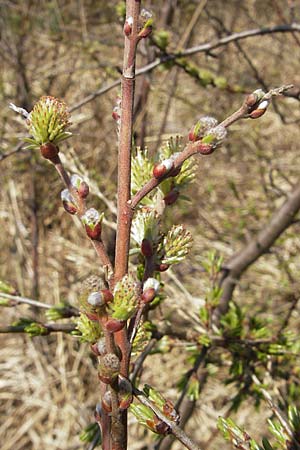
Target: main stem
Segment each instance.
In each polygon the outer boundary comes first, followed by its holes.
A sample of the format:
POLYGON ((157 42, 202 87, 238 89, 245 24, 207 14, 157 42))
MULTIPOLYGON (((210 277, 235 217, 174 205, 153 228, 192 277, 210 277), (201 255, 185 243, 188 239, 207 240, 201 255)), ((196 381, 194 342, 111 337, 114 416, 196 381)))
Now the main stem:
POLYGON ((127 20, 130 16, 133 20, 132 31, 129 37, 125 36, 124 52, 123 71, 121 87, 121 123, 119 141, 118 166, 118 208, 115 265, 115 281, 119 280, 127 273, 130 236, 130 229, 131 223, 130 214, 128 208, 128 202, 130 198, 131 166, 131 149, 132 145, 133 113, 135 78, 135 68, 136 48, 138 40, 137 36, 138 28, 138 21, 140 10, 140 1, 136 0, 126 0, 126 8, 127 20))
MULTIPOLYGON (((120 280, 128 272, 128 262, 130 239, 131 215, 131 209, 127 206, 130 199, 131 173, 131 156, 133 125, 133 115, 135 80, 135 69, 136 49, 138 41, 138 23, 140 12, 140 0, 126 0, 126 20, 132 23, 130 36, 125 36, 123 70, 121 86, 121 120, 119 140, 118 163, 117 217, 116 250, 114 280, 114 284, 120 280)), ((111 435, 112 450, 127 450, 127 411, 114 411, 114 407, 112 412, 111 435)), ((130 347, 127 332, 127 327, 115 334, 115 340, 122 352, 121 373, 123 376, 128 377, 129 371, 130 347)))

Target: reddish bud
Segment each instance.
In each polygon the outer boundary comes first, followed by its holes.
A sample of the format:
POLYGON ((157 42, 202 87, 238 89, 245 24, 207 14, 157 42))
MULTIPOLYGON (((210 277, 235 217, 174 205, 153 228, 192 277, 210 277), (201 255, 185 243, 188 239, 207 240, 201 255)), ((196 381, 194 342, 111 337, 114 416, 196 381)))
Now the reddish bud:
POLYGON ((85 224, 85 229, 88 236, 93 240, 97 240, 101 239, 101 234, 102 228, 100 222, 93 227, 89 226, 90 225, 85 224))
POLYGON ((210 144, 200 143, 202 142, 200 142, 197 147, 197 152, 203 155, 208 155, 214 152, 214 151, 216 147, 210 144))
POLYGON ((106 413, 111 413, 112 409, 112 404, 111 393, 108 389, 103 396, 102 398, 101 405, 104 411, 108 412, 106 413))
POLYGON ((94 321, 98 321, 99 319, 98 315, 94 313, 85 312, 85 313, 89 320, 94 321))
POLYGON ((47 159, 51 160, 56 158, 59 152, 59 148, 55 145, 49 142, 48 143, 41 145, 40 148, 41 153, 44 158, 47 159))
POLYGON ((155 165, 153 171, 153 176, 158 179, 162 178, 165 175, 172 169, 173 165, 173 163, 172 159, 167 159, 155 165))
POLYGON ((104 289, 100 291, 102 295, 103 301, 106 303, 108 303, 112 301, 114 297, 113 296, 113 295, 109 289, 104 289))
POLYGON ((250 94, 246 97, 245 102, 248 107, 252 107, 256 104, 258 100, 257 95, 256 95, 253 93, 250 94))
POLYGON ((179 192, 178 189, 174 188, 164 197, 165 204, 169 206, 175 203, 179 196, 179 192))
POLYGON ((130 24, 126 21, 124 25, 123 32, 124 30, 124 33, 127 37, 130 36, 131 32, 132 32, 132 28, 130 24))
POLYGON ((112 333, 118 332, 119 331, 125 327, 126 321, 122 321, 115 319, 111 318, 110 320, 109 318, 105 324, 105 326, 106 330, 112 333))
POLYGON ((180 166, 176 168, 175 167, 172 171, 171 169, 170 176, 175 177, 179 174, 181 170, 181 166, 180 166))
POLYGON ((168 434, 170 432, 170 428, 166 423, 162 421, 156 416, 154 416, 153 419, 147 419, 146 422, 149 428, 153 430, 155 432, 162 435, 168 434))
POLYGON ((82 181, 78 189, 78 195, 82 198, 86 198, 88 196, 89 192, 89 185, 84 181, 82 181))
POLYGON ((195 127, 193 127, 189 132, 188 137, 189 141, 194 142, 198 139, 198 137, 196 133, 195 132, 195 127))
POLYGON ((129 407, 133 400, 132 387, 131 382, 125 377, 121 375, 119 375, 118 380, 118 391, 119 407, 121 410, 125 410, 129 407))
POLYGON ((116 121, 118 121, 120 118, 120 116, 118 112, 117 111, 113 111, 112 114, 112 118, 116 121))
POLYGON ((66 212, 67 212, 72 215, 75 215, 77 213, 77 209, 75 205, 71 203, 67 202, 64 202, 63 200, 63 206, 66 212))
POLYGON ((153 247, 151 241, 148 239, 144 238, 142 241, 141 246, 141 253, 146 257, 151 257, 153 254, 153 247))
POLYGON ((177 423, 179 423, 180 417, 171 401, 167 400, 165 404, 163 406, 163 411, 164 415, 174 422, 177 423))
POLYGON ((266 111, 266 109, 257 109, 253 111, 249 114, 249 116, 250 118, 255 119, 261 117, 266 111))
POLYGON ((143 303, 149 303, 155 298, 156 294, 156 290, 153 288, 149 288, 145 290, 141 296, 141 299, 143 303))
POLYGON ((168 264, 162 263, 160 265, 159 263, 156 267, 156 270, 160 272, 164 272, 164 271, 168 270, 169 266, 168 264))
POLYGON ((149 36, 152 32, 152 26, 148 26, 144 28, 139 32, 138 37, 141 38, 145 38, 149 36))

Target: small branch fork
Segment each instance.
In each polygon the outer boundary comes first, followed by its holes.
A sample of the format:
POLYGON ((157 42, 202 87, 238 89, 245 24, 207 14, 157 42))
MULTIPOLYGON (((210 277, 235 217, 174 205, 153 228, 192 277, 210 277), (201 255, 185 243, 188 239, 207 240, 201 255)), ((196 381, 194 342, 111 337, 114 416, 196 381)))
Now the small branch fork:
MULTIPOLYGON (((128 203, 128 207, 133 211, 134 211, 137 206, 141 200, 160 184, 162 181, 168 177, 168 175, 159 179, 153 177, 136 193, 128 203)), ((225 128, 227 128, 237 121, 241 119, 250 118, 249 114, 256 107, 249 107, 247 103, 248 96, 240 108, 219 124, 225 128)), ((189 143, 181 153, 177 157, 174 161, 174 170, 182 166, 183 162, 192 156, 198 153, 199 141, 194 143, 189 143)), ((267 93, 260 99, 259 103, 263 102, 264 100, 268 100, 274 96, 282 95, 285 92, 293 87, 293 85, 285 85, 278 88, 271 90, 267 93)))

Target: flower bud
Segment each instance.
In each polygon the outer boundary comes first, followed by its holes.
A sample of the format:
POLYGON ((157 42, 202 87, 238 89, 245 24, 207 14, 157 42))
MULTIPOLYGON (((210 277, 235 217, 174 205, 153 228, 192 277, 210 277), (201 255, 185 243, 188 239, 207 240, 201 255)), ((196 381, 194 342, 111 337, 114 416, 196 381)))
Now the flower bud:
POLYGON ((132 385, 130 381, 125 377, 121 375, 119 375, 118 380, 118 388, 119 408, 122 410, 128 409, 133 400, 132 387, 132 385))
POLYGON ((255 119, 261 117, 266 111, 269 105, 269 101, 265 100, 264 99, 257 107, 257 108, 250 113, 249 112, 249 117, 253 119, 255 119))
POLYGON ((216 148, 211 144, 207 144, 200 142, 199 143, 197 147, 197 152, 200 154, 204 155, 208 155, 214 152, 216 148))
POLYGON ((105 303, 108 303, 112 301, 114 297, 113 296, 113 295, 109 289, 103 289, 100 291, 102 296, 105 303))
POLYGON ((118 357, 113 353, 107 353, 107 354, 103 356, 100 360, 98 376, 101 381, 107 384, 111 384, 118 376, 120 371, 120 361, 118 357))
POLYGON ((158 179, 159 179, 166 175, 173 167, 173 160, 170 158, 165 160, 155 165, 153 171, 153 176, 158 179))
POLYGON ((250 108, 254 106, 264 97, 266 93, 261 89, 258 89, 248 95, 245 100, 246 105, 250 108))
POLYGON ((123 30, 125 35, 128 37, 131 35, 133 22, 133 17, 131 16, 127 18, 125 22, 123 30))
POLYGON ((112 404, 111 393, 108 389, 104 394, 102 398, 101 405, 104 411, 108 412, 106 413, 111 413, 112 411, 112 404))
POLYGON ((85 226, 86 232, 89 237, 94 240, 100 240, 101 238, 101 233, 102 229, 101 224, 104 216, 103 212, 101 215, 96 209, 90 207, 82 217, 81 219, 83 223, 85 226))
POLYGON ((201 139, 207 132, 210 129, 217 126, 218 122, 215 118, 208 116, 203 116, 190 131, 188 137, 191 142, 194 142, 201 139))
POLYGON ((179 196, 179 192, 178 189, 174 188, 164 197, 164 200, 165 204, 169 206, 175 203, 179 196))
POLYGON ((176 177, 181 171, 181 166, 178 167, 171 170, 169 175, 172 177, 176 177))
POLYGON ((73 174, 70 179, 71 183, 71 184, 73 187, 78 193, 78 194, 81 198, 85 198, 88 196, 89 192, 89 187, 87 183, 79 176, 75 174, 73 174))
POLYGON ((141 297, 142 302, 146 304, 152 302, 156 295, 156 293, 155 289, 151 288, 147 288, 143 293, 141 297))
POLYGON ((69 213, 73 215, 77 213, 78 211, 77 206, 72 195, 70 193, 68 189, 64 189, 61 193, 61 198, 63 205, 64 209, 69 213))
POLYGON ((144 8, 141 10, 140 17, 140 21, 142 28, 138 35, 139 38, 145 38, 150 35, 150 34, 152 31, 152 26, 153 22, 152 13, 144 8))
POLYGON ((114 107, 112 114, 112 118, 117 122, 118 122, 120 118, 119 111, 117 111, 114 107))
POLYGON ((170 265, 165 263, 161 263, 157 265, 156 268, 157 271, 162 272, 167 271, 170 266, 170 265))
POLYGON ((145 238, 142 240, 141 249, 141 253, 146 257, 151 257, 153 254, 153 246, 150 240, 145 238))
POLYGON ((104 356, 107 352, 106 343, 106 341, 104 337, 97 341, 95 345, 96 345, 98 353, 100 356, 104 356))
POLYGON ((149 277, 144 284, 143 288, 143 292, 141 298, 141 300, 145 303, 149 303, 154 299, 158 292, 160 287, 160 282, 154 278, 149 277))
POLYGON ((105 326, 106 330, 112 333, 118 332, 119 331, 125 327, 126 321, 110 318, 105 322, 105 326))
POLYGON ((90 293, 87 299, 87 302, 92 306, 95 308, 97 308, 105 305, 105 303, 102 295, 101 292, 93 292, 91 293, 90 293))

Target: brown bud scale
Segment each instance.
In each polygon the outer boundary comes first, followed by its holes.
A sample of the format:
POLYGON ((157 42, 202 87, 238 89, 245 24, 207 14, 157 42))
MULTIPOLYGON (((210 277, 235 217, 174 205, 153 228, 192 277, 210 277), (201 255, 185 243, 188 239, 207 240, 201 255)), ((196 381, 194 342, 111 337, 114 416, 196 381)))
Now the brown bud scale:
POLYGON ((169 206, 175 203, 179 196, 179 191, 176 189, 172 189, 164 198, 164 200, 165 204, 169 206))
POLYGON ((52 159, 56 158, 59 152, 59 148, 55 145, 50 142, 47 143, 40 146, 40 150, 43 157, 46 159, 52 160, 52 159))

